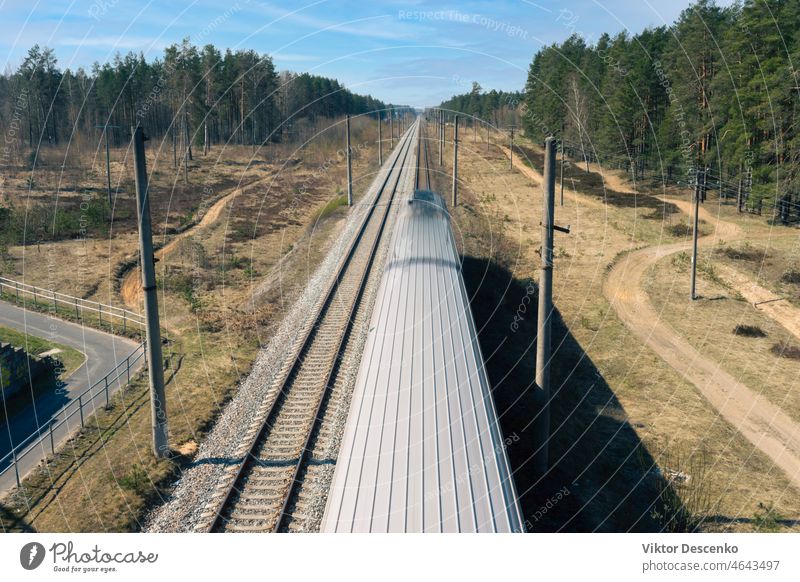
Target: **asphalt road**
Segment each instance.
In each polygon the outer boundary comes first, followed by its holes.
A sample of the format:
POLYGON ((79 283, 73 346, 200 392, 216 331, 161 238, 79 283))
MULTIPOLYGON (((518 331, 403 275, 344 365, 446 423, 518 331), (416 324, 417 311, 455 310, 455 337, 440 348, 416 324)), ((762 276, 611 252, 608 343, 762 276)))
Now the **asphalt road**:
MULTIPOLYGON (((42 426, 48 426, 64 416, 56 414, 67 405, 76 402, 69 410, 76 409, 78 396, 124 361, 139 346, 135 341, 55 318, 47 314, 26 310, 0 300, 0 325, 77 349, 87 356, 85 363, 58 386, 17 394, 5 402, 0 401, 0 460, 18 444, 42 426)), ((67 425, 63 425, 54 434, 55 446, 67 438, 71 432, 81 425, 79 415, 75 415, 67 425)), ((36 465, 43 455, 36 453, 28 455, 19 465, 21 473, 26 473, 36 465)), ((0 475, 0 494, 15 484, 14 470, 0 475)), ((100 407, 105 404, 105 393, 88 402, 89 407, 83 406, 87 416, 91 414, 92 406, 100 407)), ((108 386, 111 395, 124 384, 115 382, 108 386)), ((131 372, 139 370, 144 364, 141 357, 131 368, 131 372)), ((9 465, 7 461, 0 461, 0 472, 9 465)))

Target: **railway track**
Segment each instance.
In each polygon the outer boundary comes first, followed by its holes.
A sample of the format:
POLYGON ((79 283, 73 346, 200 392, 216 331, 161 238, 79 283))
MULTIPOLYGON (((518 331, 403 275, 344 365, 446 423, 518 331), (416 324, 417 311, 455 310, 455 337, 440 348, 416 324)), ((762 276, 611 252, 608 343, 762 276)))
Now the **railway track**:
POLYGON ((272 532, 290 530, 293 522, 304 520, 302 499, 298 499, 298 489, 318 466, 311 462, 314 442, 321 434, 324 414, 336 385, 340 383, 340 365, 347 355, 350 333, 355 322, 364 319, 363 298, 364 288, 388 219, 393 200, 412 154, 416 131, 412 130, 405 135, 392 164, 374 201, 342 263, 328 292, 293 361, 288 363, 278 376, 281 380, 277 395, 264 416, 265 421, 253 431, 252 439, 230 483, 221 485, 224 491, 211 516, 207 531, 222 532, 272 532))

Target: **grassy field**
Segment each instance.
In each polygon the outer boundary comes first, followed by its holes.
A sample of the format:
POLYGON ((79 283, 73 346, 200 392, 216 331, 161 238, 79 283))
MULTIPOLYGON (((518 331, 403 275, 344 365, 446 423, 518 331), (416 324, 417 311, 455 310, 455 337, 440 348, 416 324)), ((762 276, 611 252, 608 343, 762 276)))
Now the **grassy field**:
POLYGON ((737 292, 715 278, 709 266, 699 272, 698 294, 711 300, 688 302, 690 257, 685 252, 661 260, 649 271, 645 287, 654 304, 661 306, 661 316, 699 351, 709 356, 740 381, 758 391, 796 420, 800 422, 800 395, 796 389, 798 360, 773 353, 774 346, 781 344, 794 345, 798 342, 786 329, 742 299, 737 292))
MULTIPOLYGON (((556 233, 554 295, 558 316, 554 324, 554 359, 551 457, 554 467, 543 484, 533 480, 528 464, 533 443, 526 432, 533 412, 528 395, 533 378, 535 315, 528 308, 516 332, 509 325, 522 306, 529 282, 538 278, 541 195, 539 183, 508 168, 508 160, 494 145, 489 152, 464 140, 459 149, 462 205, 455 211, 454 225, 465 260, 464 275, 474 296, 473 305, 504 431, 519 437, 508 449, 529 527, 535 531, 607 531, 654 530, 755 531, 799 528, 800 496, 780 471, 717 413, 692 386, 628 331, 602 293, 605 270, 624 252, 647 245, 672 243, 686 238, 686 231, 671 228, 687 219, 665 203, 626 192, 624 182, 609 183, 605 193, 601 177, 574 165, 566 170, 565 206, 556 206, 556 224, 571 225, 570 235, 556 233), (565 486, 570 494, 542 516, 546 500, 565 486)), ((541 173, 541 150, 528 143, 532 168, 541 173)))
POLYGON ((64 366, 59 378, 64 379, 68 377, 83 364, 86 358, 83 353, 73 348, 14 330, 0 325, 0 342, 6 343, 25 349, 29 354, 38 355, 47 352, 54 352, 49 355, 60 362, 64 366))
MULTIPOLYGON (((268 162, 243 167, 239 160, 207 160, 215 172, 228 171, 233 188, 214 192, 213 200, 229 199, 214 221, 202 221, 211 199, 195 192, 197 207, 187 229, 172 234, 154 224, 154 235, 159 245, 170 250, 156 263, 162 328, 166 330, 167 405, 170 418, 170 443, 176 457, 169 461, 155 461, 150 450, 150 414, 145 378, 137 381, 117 399, 114 409, 102 415, 47 465, 27 479, 23 490, 1 504, 0 519, 3 529, 49 531, 138 531, 146 508, 161 501, 240 382, 246 376, 261 344, 268 343, 284 312, 301 290, 344 223, 348 209, 339 202, 346 170, 339 143, 332 139, 319 141, 300 151, 284 151, 289 157, 281 159, 273 151, 268 162)), ((14 273, 24 272, 26 282, 46 287, 48 278, 65 281, 65 292, 123 306, 119 286, 137 246, 134 234, 124 232, 109 239, 67 240, 42 245, 41 254, 28 247, 12 247, 9 252, 14 273)), ((375 127, 354 128, 354 194, 357 201, 370 185, 377 165, 377 148, 371 133, 375 127)), ((156 189, 154 194, 169 197, 169 193, 156 189)), ((196 156, 196 164, 201 168, 204 160, 196 156)))

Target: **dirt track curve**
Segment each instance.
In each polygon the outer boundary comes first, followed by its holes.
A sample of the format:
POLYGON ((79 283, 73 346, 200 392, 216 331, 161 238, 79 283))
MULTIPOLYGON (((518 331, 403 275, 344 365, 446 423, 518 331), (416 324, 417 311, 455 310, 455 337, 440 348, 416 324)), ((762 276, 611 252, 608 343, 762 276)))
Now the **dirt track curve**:
MULTIPOLYGON (((652 349, 685 379, 695 385, 700 392, 715 408, 723 418, 729 422, 755 446, 771 458, 776 466, 780 467, 794 484, 800 487, 800 426, 779 408, 720 368, 719 364, 706 358, 661 319, 642 288, 642 278, 647 269, 661 258, 691 248, 691 241, 646 248, 630 253, 617 262, 609 272, 604 288, 604 293, 623 323, 639 338, 652 349)), ((719 220, 703 210, 702 218, 716 225, 715 234, 700 238, 699 245, 707 246, 720 237, 730 241, 741 234, 738 226, 719 220)), ((671 200, 684 211, 689 210, 690 203, 671 200)), ((748 280, 749 284, 765 293, 770 293, 760 287, 748 280)), ((776 314, 764 311, 772 317, 776 314)))
MULTIPOLYGON (((691 240, 677 243, 645 248, 627 254, 612 267, 604 285, 604 294, 626 326, 685 379, 693 384, 718 412, 755 446, 771 458, 787 475, 794 484, 800 487, 800 426, 779 408, 720 368, 718 364, 704 357, 672 328, 661 320, 642 287, 642 279, 646 271, 660 259, 675 253, 691 249, 691 240)), ((800 310, 759 285, 743 274, 726 265, 715 265, 724 280, 736 288, 747 300, 800 339, 800 310), (771 303, 755 305, 763 300, 771 303)), ((708 246, 721 239, 730 241, 743 236, 737 225, 721 220, 701 207, 699 217, 716 227, 713 234, 699 239, 699 245, 708 246)), ((597 168, 591 168, 603 175, 604 182, 617 191, 633 193, 634 189, 617 177, 597 168)), ((524 164, 519 164, 514 167, 539 185, 543 179, 540 173, 524 164)), ((692 211, 692 203, 670 198, 669 202, 676 205, 687 215, 692 211)), ((507 147, 497 146, 507 157, 511 154, 507 147)), ((581 204, 588 199, 582 196, 581 204)))
MULTIPOLYGON (((237 189, 224 196, 214 203, 195 226, 179 234, 167 244, 155 252, 156 259, 161 259, 171 253, 181 240, 216 222, 227 204, 240 193, 241 189, 237 189)), ((140 267, 135 267, 126 274, 120 286, 120 294, 125 304, 128 309, 139 310, 142 296, 142 284, 140 267)))

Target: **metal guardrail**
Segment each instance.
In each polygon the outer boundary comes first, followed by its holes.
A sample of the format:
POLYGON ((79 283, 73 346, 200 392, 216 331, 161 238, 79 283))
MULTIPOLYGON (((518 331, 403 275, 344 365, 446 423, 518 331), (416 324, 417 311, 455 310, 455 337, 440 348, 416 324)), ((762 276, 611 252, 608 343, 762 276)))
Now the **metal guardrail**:
POLYGON ((94 400, 104 393, 106 406, 110 405, 110 395, 109 386, 125 377, 123 387, 130 383, 131 375, 131 366, 142 357, 147 365, 146 351, 143 342, 122 362, 102 378, 88 388, 54 414, 51 418, 56 419, 63 415, 61 419, 41 427, 26 438, 0 459, 0 478, 9 471, 14 470, 17 486, 21 485, 21 478, 18 462, 36 451, 41 455, 40 460, 47 457, 47 448, 54 456, 58 445, 77 429, 77 424, 73 429, 69 429, 58 441, 53 433, 76 415, 80 415, 80 427, 84 427, 86 415, 83 408, 91 403, 94 410, 94 400), (43 443, 49 439, 49 447, 43 443), (2 466, 10 460, 10 464, 5 467, 2 466))
POLYGON ((145 330, 146 326, 145 317, 141 314, 125 309, 79 298, 58 292, 37 287, 0 276, 0 295, 5 294, 16 298, 17 303, 23 302, 25 298, 31 298, 35 304, 53 305, 53 311, 57 313, 58 309, 74 311, 77 318, 82 319, 85 311, 96 313, 102 325, 104 316, 107 322, 113 326, 115 321, 121 324, 123 332, 127 331, 127 326, 131 324, 141 330, 145 330))

